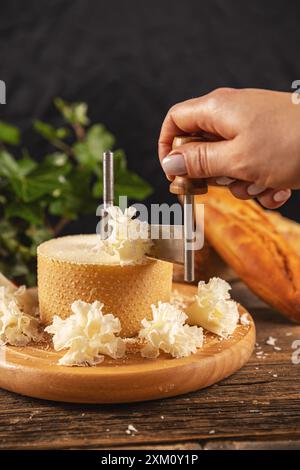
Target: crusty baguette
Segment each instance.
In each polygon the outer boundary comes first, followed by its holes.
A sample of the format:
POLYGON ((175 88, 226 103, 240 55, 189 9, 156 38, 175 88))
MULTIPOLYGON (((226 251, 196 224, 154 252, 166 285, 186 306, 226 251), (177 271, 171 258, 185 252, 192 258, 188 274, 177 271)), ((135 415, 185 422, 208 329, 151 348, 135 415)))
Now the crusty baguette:
POLYGON ((197 203, 205 203, 205 234, 207 239, 212 246, 250 288, 265 301, 294 321, 300 321, 300 257, 295 249, 282 235, 263 209, 255 201, 242 201, 233 197, 227 189, 212 187, 206 195, 197 196, 197 203))
POLYGON ((283 216, 279 212, 273 211, 268 211, 267 214, 268 217, 275 226, 278 231, 289 243, 296 251, 300 255, 300 224, 283 216))

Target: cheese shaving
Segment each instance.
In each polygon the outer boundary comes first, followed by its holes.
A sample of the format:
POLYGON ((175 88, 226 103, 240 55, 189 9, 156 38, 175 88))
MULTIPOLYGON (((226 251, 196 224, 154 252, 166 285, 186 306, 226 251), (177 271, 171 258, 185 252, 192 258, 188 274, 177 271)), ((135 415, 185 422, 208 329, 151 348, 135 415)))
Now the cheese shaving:
POLYGON ((101 239, 99 235, 99 241, 94 249, 96 252, 100 250, 111 256, 113 260, 118 259, 119 264, 123 265, 141 263, 143 260, 146 253, 152 245, 152 242, 149 237, 149 226, 147 222, 141 222, 138 218, 134 218, 136 214, 136 209, 133 207, 126 208, 123 214, 122 210, 117 206, 113 206, 106 209, 109 217, 108 224, 111 230, 110 235, 105 239, 101 239))
POLYGON ((0 345, 9 344, 15 346, 25 346, 31 341, 38 341, 41 339, 41 335, 39 331, 39 324, 37 319, 23 312, 20 307, 19 298, 24 294, 25 290, 24 286, 17 289, 7 286, 0 286, 0 345))
POLYGON ((201 326, 207 330, 225 338, 233 333, 237 325, 239 318, 238 306, 236 302, 231 300, 229 292, 231 286, 225 281, 219 278, 214 277, 207 283, 200 281, 198 285, 198 292, 193 303, 185 310, 189 318, 189 324, 201 326))
POLYGON ((266 342, 266 344, 272 346, 276 346, 277 338, 275 338, 271 336, 270 335, 266 342))
POLYGON ((187 315, 170 303, 165 303, 159 302, 157 307, 152 305, 153 320, 142 320, 142 328, 138 336, 145 341, 146 345, 141 351, 142 356, 146 358, 155 358, 159 356, 160 349, 176 358, 185 357, 197 352, 197 348, 201 348, 203 344, 203 329, 196 326, 192 327, 186 324, 187 315))
POLYGON ((249 314, 245 313, 240 316, 240 323, 244 326, 249 326, 251 322, 250 321, 248 317, 248 315, 249 314))
POLYGON ((70 366, 74 366, 95 365, 101 363, 104 359, 105 355, 115 359, 122 358, 125 353, 125 343, 121 338, 117 337, 121 330, 121 325, 119 319, 112 314, 102 314, 103 304, 97 300, 91 304, 80 300, 73 302, 71 307, 73 314, 64 320, 57 316, 53 317, 53 323, 44 330, 53 335, 54 350, 58 351, 69 349, 67 353, 59 360, 59 365, 70 366))

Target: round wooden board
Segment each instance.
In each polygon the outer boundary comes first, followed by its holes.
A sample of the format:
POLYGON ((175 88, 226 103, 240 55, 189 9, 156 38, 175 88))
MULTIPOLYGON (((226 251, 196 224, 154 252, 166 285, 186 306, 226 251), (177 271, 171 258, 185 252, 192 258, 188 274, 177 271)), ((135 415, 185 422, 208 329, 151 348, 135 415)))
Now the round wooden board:
MULTIPOLYGON (((153 360, 143 359, 138 352, 130 351, 125 359, 117 360, 106 358, 99 366, 91 367, 65 367, 56 365, 61 354, 50 349, 40 345, 21 347, 5 346, 0 349, 0 387, 24 395, 37 398, 66 402, 83 403, 123 403, 159 399, 178 395, 204 388, 221 380, 239 370, 248 360, 252 353, 255 343, 255 327, 253 321, 249 314, 250 326, 238 325, 233 335, 228 340, 220 340, 216 335, 206 334, 205 346, 195 354, 183 359, 175 359, 163 354, 153 360)), ((195 286, 174 283, 173 287, 181 294, 192 297, 196 290, 195 286)), ((240 312, 246 312, 244 308, 240 306, 240 312)))

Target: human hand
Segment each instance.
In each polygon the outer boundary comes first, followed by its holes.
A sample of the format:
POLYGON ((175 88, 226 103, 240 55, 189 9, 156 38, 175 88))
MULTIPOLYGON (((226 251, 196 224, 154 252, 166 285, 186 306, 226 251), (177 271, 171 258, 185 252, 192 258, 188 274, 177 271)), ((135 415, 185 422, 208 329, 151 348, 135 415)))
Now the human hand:
POLYGON ((162 166, 168 177, 185 174, 193 178, 206 178, 210 184, 228 184, 231 191, 235 196, 244 199, 255 197, 267 208, 277 208, 286 202, 291 194, 290 188, 295 189, 300 188, 300 107, 292 103, 291 94, 264 90, 223 88, 214 91, 202 97, 193 99, 177 104, 170 109, 163 123, 159 140, 159 155, 162 166), (172 150, 172 142, 176 135, 192 134, 201 130, 219 137, 219 142, 192 142, 172 150))

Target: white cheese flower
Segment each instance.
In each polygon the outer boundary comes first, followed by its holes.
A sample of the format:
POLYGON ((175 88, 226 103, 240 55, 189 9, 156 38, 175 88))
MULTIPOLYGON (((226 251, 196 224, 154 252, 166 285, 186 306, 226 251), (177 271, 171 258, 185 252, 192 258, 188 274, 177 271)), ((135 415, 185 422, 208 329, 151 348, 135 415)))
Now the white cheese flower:
POLYGON ((151 305, 153 316, 152 320, 142 320, 142 324, 143 328, 140 330, 139 337, 146 341, 146 346, 142 349, 141 353, 143 357, 151 358, 155 358, 159 356, 160 349, 176 358, 185 357, 197 352, 197 348, 201 348, 203 344, 203 332, 202 328, 194 327, 184 324, 187 318, 186 314, 169 303, 158 302, 158 307, 151 305))
POLYGON ((233 333, 237 325, 239 318, 238 306, 236 302, 230 299, 229 291, 231 287, 227 282, 219 278, 213 277, 207 284, 203 281, 200 281, 198 285, 198 292, 193 303, 187 307, 185 311, 189 318, 189 324, 201 326, 207 330, 223 337, 227 337, 233 333))
POLYGON ((15 346, 25 346, 31 341, 38 341, 42 338, 38 328, 39 324, 37 319, 23 312, 20 307, 18 297, 24 294, 25 290, 24 286, 17 289, 12 288, 8 286, 0 286, 0 345, 9 344, 15 346))
POLYGON ((53 323, 44 330, 53 335, 54 350, 59 351, 65 349, 70 349, 59 361, 60 365, 70 366, 75 365, 94 365, 103 361, 105 355, 109 356, 115 359, 123 357, 125 353, 125 342, 120 338, 115 335, 121 332, 121 325, 119 319, 111 314, 102 314, 103 304, 97 300, 91 304, 80 300, 73 302, 71 307, 73 314, 64 320, 57 316, 53 317, 53 323))
POLYGON ((152 243, 149 237, 149 226, 147 222, 143 222, 136 218, 134 218, 136 214, 136 210, 134 207, 130 207, 123 212, 118 206, 107 207, 107 212, 109 217, 108 224, 111 230, 111 232, 108 238, 104 239, 99 238, 99 242, 94 249, 94 251, 102 250, 112 257, 117 257, 121 265, 137 263, 141 262, 152 243))

